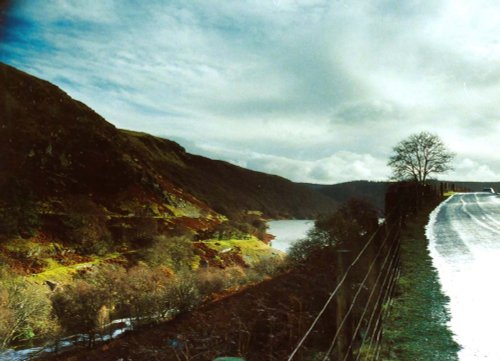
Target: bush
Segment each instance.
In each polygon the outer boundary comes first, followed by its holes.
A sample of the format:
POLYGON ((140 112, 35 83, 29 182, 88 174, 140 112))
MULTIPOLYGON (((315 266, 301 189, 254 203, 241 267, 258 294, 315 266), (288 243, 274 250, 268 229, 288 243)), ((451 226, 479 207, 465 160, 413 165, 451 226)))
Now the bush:
POLYGON ((283 260, 278 257, 269 257, 267 258, 261 259, 258 263, 253 266, 253 270, 259 275, 263 278, 269 277, 274 275, 279 272, 283 269, 283 260))
POLYGON ((154 267, 159 266, 167 266, 176 271, 180 271, 184 269, 189 269, 195 260, 195 254, 191 238, 187 236, 179 236, 170 238, 163 236, 159 236, 154 239, 153 244, 150 248, 146 249, 142 252, 145 261, 150 265, 154 267))
POLYGON ((325 248, 333 246, 334 243, 327 232, 318 228, 314 228, 308 233, 308 237, 304 239, 294 242, 289 249, 287 257, 287 260, 293 264, 301 264, 306 262, 311 259, 315 252, 319 252, 325 248))
POLYGON ((121 307, 126 309, 130 318, 136 319, 136 323, 141 323, 153 321, 166 317, 171 310, 175 307, 175 298, 172 291, 173 285, 171 274, 161 267, 151 268, 144 265, 139 265, 128 270, 124 285, 122 287, 123 293, 119 300, 121 307))
POLYGON ((196 275, 196 279, 197 287, 201 295, 209 295, 215 293, 221 292, 227 288, 229 284, 227 275, 226 271, 221 269, 215 268, 211 268, 207 269, 203 269, 198 271, 196 275))
POLYGON ((101 298, 102 305, 114 310, 114 315, 120 318, 128 318, 136 325, 153 321, 155 322, 165 318, 177 307, 174 289, 174 278, 167 267, 156 267, 152 268, 144 264, 140 264, 126 270, 122 267, 114 265, 104 265, 84 276, 84 280, 99 289, 105 296, 101 298))
POLYGON ((56 292, 52 297, 52 304, 56 315, 64 331, 73 334, 87 334, 89 337, 89 347, 93 344, 95 333, 99 332, 102 326, 99 315, 103 306, 109 303, 108 296, 104 290, 99 289, 99 287, 84 280, 77 280, 72 284, 67 286, 63 289, 56 292))
POLYGON ((364 201, 355 199, 351 199, 340 207, 333 215, 326 217, 322 217, 315 222, 315 227, 308 234, 307 238, 296 242, 291 246, 288 254, 288 258, 292 263, 299 264, 306 262, 317 252, 320 252, 326 248, 337 246, 347 243, 354 244, 373 233, 377 229, 378 225, 377 211, 372 205, 364 201))
POLYGON ((31 339, 37 337, 55 335, 58 331, 58 326, 52 315, 52 306, 45 287, 43 286, 25 283, 22 279, 7 274, 3 272, 0 282, 0 348, 4 348, 12 342, 31 339))
POLYGON ((106 223, 106 216, 101 208, 89 199, 82 196, 71 199, 68 208, 67 215, 63 220, 66 231, 65 236, 71 243, 75 244, 75 248, 80 252, 84 254, 92 254, 103 255, 111 249, 111 234, 106 223))
POLYGON ((199 290, 196 278, 196 274, 189 271, 185 270, 175 275, 173 282, 172 289, 176 307, 179 312, 189 311, 191 310, 200 303, 202 299, 202 295, 199 290))
POLYGON ((0 349, 4 348, 8 344, 9 340, 9 335, 11 331, 12 327, 15 323, 14 313, 9 306, 9 296, 7 290, 4 288, 0 288, 0 339, 2 342, 0 349))

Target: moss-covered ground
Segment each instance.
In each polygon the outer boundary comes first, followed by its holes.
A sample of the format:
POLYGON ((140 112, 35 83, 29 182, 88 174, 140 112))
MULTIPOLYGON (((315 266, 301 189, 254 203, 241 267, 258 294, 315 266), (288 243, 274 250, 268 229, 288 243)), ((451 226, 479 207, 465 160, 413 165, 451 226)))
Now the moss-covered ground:
POLYGON ((44 259, 47 265, 43 272, 32 274, 26 278, 28 280, 35 283, 41 284, 47 281, 59 283, 70 283, 72 280, 74 275, 79 272, 87 270, 96 265, 120 258, 123 254, 116 252, 100 256, 89 257, 89 261, 69 265, 65 265, 51 258, 44 259))
POLYGON ((443 294, 438 279, 437 270, 433 267, 431 257, 428 251, 428 242, 425 236, 425 227, 430 209, 421 212, 415 219, 403 232, 402 236, 401 257, 401 275, 397 285, 396 296, 393 301, 389 316, 384 323, 381 360, 388 361, 454 361, 459 360, 457 354, 459 347, 453 339, 451 331, 446 327, 449 316, 447 309, 448 297, 443 294))
POLYGON ((280 259, 284 257, 284 253, 271 247, 265 243, 253 236, 248 239, 211 240, 205 241, 204 242, 207 246, 219 253, 234 252, 240 254, 246 264, 253 265, 267 258, 274 257, 279 257, 280 259))

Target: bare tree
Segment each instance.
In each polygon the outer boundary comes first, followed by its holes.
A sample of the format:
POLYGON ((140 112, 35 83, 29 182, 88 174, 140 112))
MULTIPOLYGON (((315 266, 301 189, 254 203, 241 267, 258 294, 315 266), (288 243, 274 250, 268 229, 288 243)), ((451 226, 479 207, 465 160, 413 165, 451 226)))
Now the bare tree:
POLYGON ((394 153, 390 158, 388 165, 393 169, 393 178, 397 180, 413 180, 423 185, 431 174, 442 173, 452 169, 451 164, 454 154, 448 150, 442 141, 437 135, 427 132, 420 132, 422 133, 414 134, 397 144, 393 149, 394 153))

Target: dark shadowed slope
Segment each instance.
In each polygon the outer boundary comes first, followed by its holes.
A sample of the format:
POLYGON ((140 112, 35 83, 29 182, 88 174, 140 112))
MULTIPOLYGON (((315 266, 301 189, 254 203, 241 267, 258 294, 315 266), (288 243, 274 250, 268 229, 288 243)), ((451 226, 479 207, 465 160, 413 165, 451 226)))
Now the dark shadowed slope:
POLYGON ((166 219, 168 224, 174 224, 177 219, 194 219, 202 229, 220 221, 218 214, 236 216, 251 211, 260 211, 269 217, 309 217, 332 211, 337 205, 331 199, 283 178, 247 170, 227 163, 189 154, 179 145, 171 141, 141 133, 119 130, 85 105, 73 99, 56 86, 1 63, 0 64, 0 206, 14 208, 28 198, 37 212, 53 215, 71 211, 78 205, 81 212, 98 209, 109 217, 154 217, 166 219))
POLYGON ((340 203, 342 203, 352 198, 356 198, 365 199, 377 208, 382 211, 384 210, 385 198, 385 194, 390 183, 388 182, 362 181, 353 181, 331 185, 303 184, 311 189, 315 190, 331 198, 340 203))
POLYGON ((175 143, 146 134, 128 131, 121 131, 138 147, 149 153, 148 160, 154 163, 154 168, 175 185, 207 203, 217 212, 230 215, 246 210, 259 210, 269 217, 304 218, 309 218, 322 213, 328 213, 336 208, 336 202, 300 184, 294 183, 284 178, 242 168, 223 161, 218 161, 187 153, 175 143), (167 159, 162 155, 169 152, 174 156, 167 159), (175 145, 178 149, 172 150, 175 145))

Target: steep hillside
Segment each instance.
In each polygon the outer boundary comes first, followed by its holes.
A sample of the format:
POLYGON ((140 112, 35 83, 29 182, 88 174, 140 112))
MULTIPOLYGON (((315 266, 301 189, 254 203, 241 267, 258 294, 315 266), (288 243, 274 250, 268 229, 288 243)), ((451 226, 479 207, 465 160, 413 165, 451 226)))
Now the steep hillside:
POLYGON ((301 185, 275 175, 271 175, 242 168, 226 162, 213 160, 203 157, 190 154, 178 145, 170 141, 142 133, 127 131, 121 131, 135 146, 134 150, 140 149, 149 155, 141 157, 151 161, 154 168, 176 186, 202 200, 219 213, 231 216, 236 216, 243 211, 261 211, 266 217, 275 218, 310 218, 322 213, 328 213, 336 208, 336 202, 301 185), (171 154, 170 158, 164 155, 171 154))
MULTIPOLYGON (((117 129, 85 105, 73 99, 57 87, 4 64, 0 64, 0 190, 0 237, 7 238, 14 233, 26 237, 41 233, 46 238, 55 237, 70 243, 89 238, 117 244, 134 242, 152 234, 176 234, 188 231, 197 233, 199 238, 208 237, 229 219, 244 223, 256 222, 248 215, 262 215, 266 217, 311 217, 334 210, 336 203, 327 197, 282 178, 251 171, 223 162, 192 155, 174 142, 145 134, 117 129)), ((243 229, 252 233, 252 226, 243 229)))
POLYGON ((306 186, 311 189, 319 192, 333 199, 340 204, 352 198, 360 198, 368 201, 381 211, 384 211, 385 198, 385 194, 390 183, 391 182, 360 181, 351 181, 353 182, 348 182, 330 185, 304 184, 306 186))

